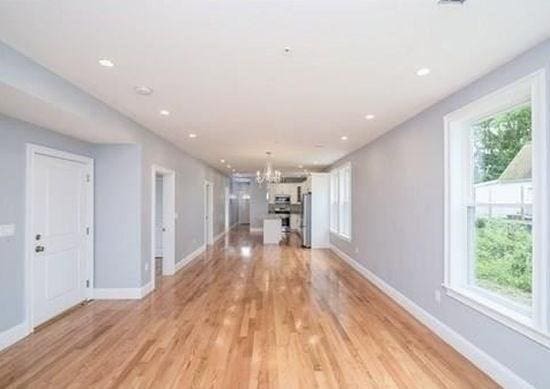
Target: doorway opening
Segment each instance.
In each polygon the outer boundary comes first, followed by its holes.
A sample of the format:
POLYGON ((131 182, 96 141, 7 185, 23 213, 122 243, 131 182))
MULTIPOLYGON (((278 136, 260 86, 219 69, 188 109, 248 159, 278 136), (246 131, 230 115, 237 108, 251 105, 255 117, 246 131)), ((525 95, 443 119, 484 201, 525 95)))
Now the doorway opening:
POLYGON ((175 273, 175 221, 176 217, 175 206, 175 171, 154 165, 152 168, 152 174, 151 178, 152 182, 151 223, 151 280, 153 288, 159 283, 163 275, 171 275, 175 273))
POLYGON ((204 227, 204 237, 205 245, 213 245, 214 241, 213 226, 213 183, 209 181, 205 181, 204 200, 205 207, 204 211, 204 218, 205 222, 204 227))
POLYGON ((238 198, 238 223, 241 225, 250 225, 250 195, 246 192, 240 192, 238 198))
POLYGON ((92 299, 94 259, 93 247, 94 207, 93 159, 45 147, 27 144, 26 207, 26 320, 30 332, 39 325, 72 308, 85 300, 92 299))

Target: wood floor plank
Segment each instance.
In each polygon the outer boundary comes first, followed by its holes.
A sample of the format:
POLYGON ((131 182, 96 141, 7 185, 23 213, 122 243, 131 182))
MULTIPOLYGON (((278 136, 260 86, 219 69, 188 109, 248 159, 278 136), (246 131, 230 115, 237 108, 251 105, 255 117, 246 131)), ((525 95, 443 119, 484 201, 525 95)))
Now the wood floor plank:
POLYGON ((175 276, 158 278, 156 290, 141 301, 95 301, 71 311, 0 354, 0 388, 125 388, 406 388, 497 388, 496 384, 345 263, 326 250, 308 250, 300 248, 297 237, 292 235, 279 246, 262 246, 260 234, 249 233, 246 228, 236 228, 175 276))

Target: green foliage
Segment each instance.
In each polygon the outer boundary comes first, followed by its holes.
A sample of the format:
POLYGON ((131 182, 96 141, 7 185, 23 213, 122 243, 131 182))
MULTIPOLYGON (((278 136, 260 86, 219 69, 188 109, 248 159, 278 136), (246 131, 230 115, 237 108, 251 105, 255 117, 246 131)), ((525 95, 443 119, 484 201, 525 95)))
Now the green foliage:
POLYGON ((523 106, 518 108, 499 114, 483 120, 477 123, 473 126, 473 130, 475 147, 475 183, 490 181, 498 179, 512 160, 526 143, 531 142, 531 106, 523 106))
POLYGON ((476 260, 476 278, 496 287, 508 294, 515 294, 530 293, 532 286, 532 238, 530 225, 522 222, 495 218, 479 218, 476 223, 476 246, 475 250, 476 260))

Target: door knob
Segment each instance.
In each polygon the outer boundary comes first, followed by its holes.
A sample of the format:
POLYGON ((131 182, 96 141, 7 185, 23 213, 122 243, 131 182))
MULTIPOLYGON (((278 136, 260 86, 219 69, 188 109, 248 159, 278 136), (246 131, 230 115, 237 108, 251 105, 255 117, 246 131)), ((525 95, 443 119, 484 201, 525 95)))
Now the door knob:
POLYGON ((38 253, 42 252, 46 249, 45 248, 44 246, 39 246, 41 245, 35 247, 35 252, 38 253))

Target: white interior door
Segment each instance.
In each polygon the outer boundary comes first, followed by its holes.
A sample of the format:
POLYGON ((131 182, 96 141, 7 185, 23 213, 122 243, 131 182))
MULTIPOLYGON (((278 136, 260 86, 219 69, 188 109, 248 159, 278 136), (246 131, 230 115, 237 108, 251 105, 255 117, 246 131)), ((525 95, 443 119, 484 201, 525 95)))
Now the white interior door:
POLYGON ((156 257, 163 257, 163 239, 164 241, 163 232, 164 227, 163 222, 163 185, 164 177, 159 175, 156 178, 155 185, 156 195, 155 200, 156 204, 155 205, 156 209, 155 212, 155 232, 156 236, 155 243, 156 241, 155 254, 156 257))
POLYGON ((87 226, 87 188, 89 177, 88 167, 83 163, 46 155, 36 154, 33 159, 32 170, 32 217, 31 221, 32 241, 31 253, 32 267, 32 325, 36 326, 84 300, 86 296, 87 268, 86 252, 87 226))

